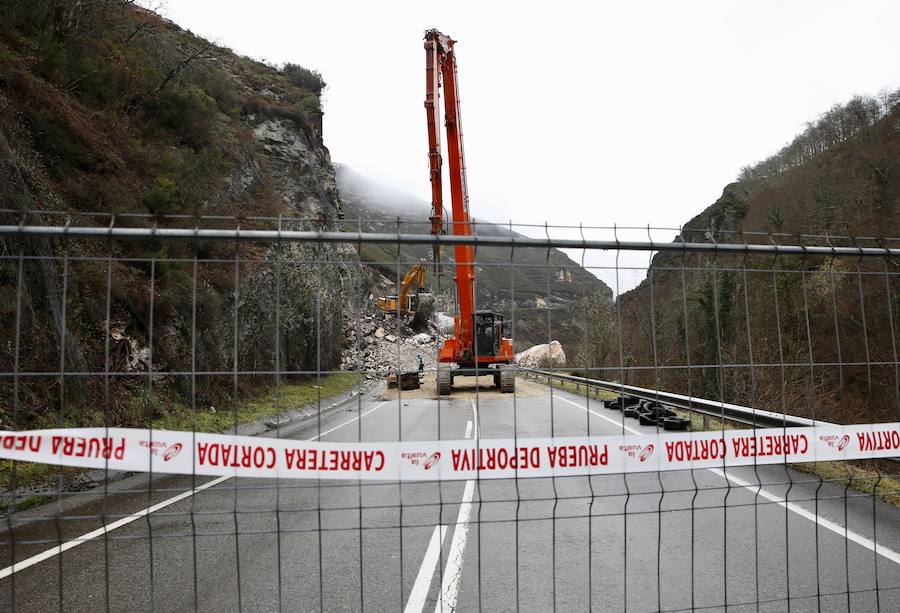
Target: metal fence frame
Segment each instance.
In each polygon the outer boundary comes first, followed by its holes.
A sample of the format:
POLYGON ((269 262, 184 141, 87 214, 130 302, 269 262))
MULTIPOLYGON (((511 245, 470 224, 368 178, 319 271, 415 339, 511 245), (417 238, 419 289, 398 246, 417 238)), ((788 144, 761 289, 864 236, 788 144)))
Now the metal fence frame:
MULTIPOLYGON (((437 236, 415 233, 395 232, 334 231, 281 229, 282 219, 277 219, 279 229, 241 229, 244 220, 223 218, 238 225, 234 228, 200 228, 204 220, 198 220, 195 228, 163 227, 155 224, 151 227, 125 227, 117 224, 117 216, 111 216, 108 227, 75 225, 69 216, 65 226, 19 225, 0 225, 0 236, 15 239, 58 239, 62 242, 89 239, 116 241, 121 240, 202 241, 231 242, 252 241, 266 243, 296 242, 318 244, 322 243, 450 246, 464 244, 479 247, 496 247, 511 248, 511 261, 517 249, 556 249, 658 252, 739 256, 864 258, 896 262, 900 257, 900 239, 854 239, 809 235, 794 244, 777 244, 773 235, 747 233, 733 235, 734 242, 670 242, 575 239, 526 237, 512 234, 508 236, 437 236), (748 243, 742 239, 749 238, 769 239, 768 243, 748 243), (803 244, 803 239, 816 244, 803 244)), ((559 371, 517 367, 523 373, 657 401, 712 417, 753 426, 772 426, 776 427, 832 425, 828 422, 686 395, 568 374, 559 371)), ((203 372, 194 368, 174 373, 186 376, 210 375, 235 377, 245 374, 316 374, 315 371, 290 372, 277 367, 272 371, 227 371, 203 372)), ((567 498, 557 494, 554 484, 554 497, 545 499, 554 501, 553 522, 557 520, 555 505, 567 498)), ((66 373, 66 375, 111 376, 108 368, 106 372, 66 373)), ((665 494, 677 491, 660 489, 660 510, 665 494)), ((595 499, 603 496, 591 489, 591 509, 595 499)), ((640 494, 629 490, 626 481, 626 494, 629 499, 640 494)), ((492 520, 482 520, 479 501, 478 526, 492 520)), ((766 601, 757 594, 757 607, 766 601)), ((21 260, 29 255, 5 256, 21 260)), ((235 514, 235 538, 239 523, 235 514)), ((313 486, 318 492, 324 487, 318 484, 313 486)), ((398 251, 397 265, 399 278, 400 259, 398 251)), ((64 373, 37 373, 49 376, 64 373)), ((317 220, 305 220, 312 226, 317 220)), ((695 498, 699 490, 695 480, 695 498)), ((145 372, 134 376, 147 376, 145 372)))

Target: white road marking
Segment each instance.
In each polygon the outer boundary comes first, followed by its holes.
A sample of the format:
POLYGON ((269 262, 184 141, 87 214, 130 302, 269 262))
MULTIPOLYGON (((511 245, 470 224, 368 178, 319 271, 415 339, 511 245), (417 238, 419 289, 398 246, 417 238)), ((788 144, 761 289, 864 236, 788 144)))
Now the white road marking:
MULTIPOLYGON (((232 476, 222 476, 182 493, 87 533, 0 570, 0 580, 58 555, 75 547, 119 528, 192 496, 197 493, 213 487, 233 478, 232 476)), ((308 439, 310 441, 316 440, 351 424, 384 406, 387 402, 385 401, 345 422, 308 439)))
MULTIPOLYGON (((468 537, 469 519, 471 513, 474 490, 475 480, 468 480, 465 485, 458 515, 456 522, 442 582, 435 607, 435 613, 452 612, 456 611, 457 600, 462 570, 462 564, 468 537)), ((473 418, 467 425, 466 438, 470 438, 473 434, 476 441, 478 440, 478 416, 476 403, 472 400, 473 418)))
POLYGON ((447 529, 447 525, 440 525, 435 528, 411 593, 403 613, 420 613, 424 608, 426 599, 429 593, 434 573, 441 556, 442 546, 447 529))
POLYGON ((465 485, 463 496, 455 527, 439 596, 434 610, 441 613, 445 611, 454 612, 456 608, 459 586, 461 578, 463 558, 468 537, 469 519, 471 512, 474 489, 474 480, 468 480, 465 485))
POLYGON ((895 563, 900 565, 900 553, 893 550, 851 530, 845 528, 839 524, 811 512, 797 504, 783 499, 762 489, 758 486, 733 475, 729 474, 722 470, 713 468, 708 470, 713 473, 749 490, 770 501, 797 514, 802 517, 816 523, 822 527, 835 533, 895 563))
POLYGON ((561 396, 554 395, 554 398, 568 403, 601 419, 602 419, 634 434, 643 434, 642 432, 628 426, 621 422, 590 409, 561 396))
POLYGON ((139 511, 133 514, 94 530, 62 544, 0 570, 0 580, 41 562, 59 555, 68 550, 112 531, 191 496, 199 492, 219 484, 231 478, 230 476, 222 476, 176 496, 139 511))
MULTIPOLYGON (((849 540, 895 563, 900 565, 900 553, 899 553, 860 534, 848 529, 839 524, 807 510, 796 503, 786 501, 778 496, 763 490, 760 485, 755 485, 723 470, 710 467, 709 471, 774 503, 808 520, 816 523, 822 527, 837 534, 845 537, 849 540)), ((561 396, 554 397, 568 403, 629 431, 635 434, 643 434, 642 432, 624 425, 609 417, 598 413, 568 399, 561 396)))

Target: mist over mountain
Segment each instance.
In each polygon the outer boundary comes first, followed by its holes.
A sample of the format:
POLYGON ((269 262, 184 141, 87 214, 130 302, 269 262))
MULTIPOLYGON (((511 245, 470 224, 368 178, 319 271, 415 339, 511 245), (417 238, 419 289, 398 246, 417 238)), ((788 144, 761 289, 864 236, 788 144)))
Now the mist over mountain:
MULTIPOLYGON (((509 248, 479 247, 476 254, 476 301, 479 308, 498 310, 515 321, 515 347, 518 352, 536 344, 559 339, 568 355, 576 355, 581 349, 584 338, 584 300, 593 296, 607 303, 612 300, 612 291, 608 286, 559 250, 516 248, 513 267, 509 248)), ((430 233, 430 203, 361 175, 345 165, 335 164, 337 181, 343 199, 349 230, 361 218, 364 231, 396 231, 398 217, 405 232, 430 233)), ((390 280, 398 277, 396 246, 362 245, 361 258, 390 280)), ((443 274, 435 278, 433 267, 429 267, 429 283, 443 301, 444 311, 453 312, 453 249, 443 251, 443 274)), ((403 245, 400 250, 400 275, 421 258, 433 263, 432 247, 423 245, 403 245)), ((483 235, 508 235, 512 232, 505 226, 478 220, 476 215, 475 233, 483 235)))

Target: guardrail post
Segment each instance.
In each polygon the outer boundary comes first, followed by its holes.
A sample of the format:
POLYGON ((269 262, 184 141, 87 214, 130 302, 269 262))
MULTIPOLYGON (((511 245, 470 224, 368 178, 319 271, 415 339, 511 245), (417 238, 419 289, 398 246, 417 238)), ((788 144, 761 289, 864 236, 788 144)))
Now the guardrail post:
POLYGON ((702 427, 704 430, 708 430, 710 426, 709 420, 709 416, 705 414, 703 414, 702 419, 702 427))

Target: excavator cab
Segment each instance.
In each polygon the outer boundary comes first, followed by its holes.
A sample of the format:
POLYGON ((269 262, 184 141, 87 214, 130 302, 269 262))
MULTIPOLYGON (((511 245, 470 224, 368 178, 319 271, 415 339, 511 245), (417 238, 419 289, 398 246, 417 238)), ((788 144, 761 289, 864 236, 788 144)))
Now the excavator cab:
POLYGON ((474 315, 475 347, 475 354, 478 356, 497 356, 500 352, 501 342, 503 334, 503 326, 504 318, 501 314, 489 311, 477 311, 474 315))

